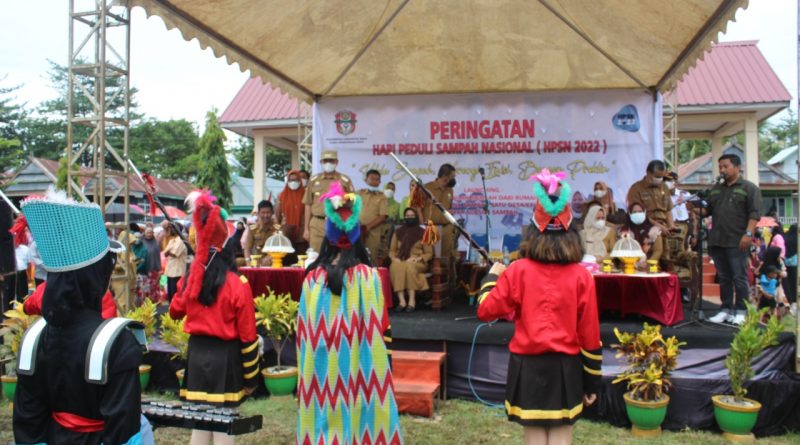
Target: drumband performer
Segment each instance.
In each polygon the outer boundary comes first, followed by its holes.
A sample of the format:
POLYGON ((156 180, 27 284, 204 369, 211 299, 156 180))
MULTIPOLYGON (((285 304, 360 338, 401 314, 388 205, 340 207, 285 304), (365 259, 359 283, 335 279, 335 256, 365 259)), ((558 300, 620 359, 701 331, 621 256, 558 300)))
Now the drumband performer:
POLYGON ((525 444, 568 444, 571 440, 571 427, 584 409, 595 401, 601 374, 601 347, 594 281, 590 273, 579 264, 584 254, 579 235, 571 226, 572 216, 569 204, 570 186, 561 180, 564 174, 551 174, 544 169, 535 179, 534 194, 538 200, 534 208, 533 229, 519 250, 521 258, 506 268, 500 263, 493 265, 482 285, 477 316, 485 321, 507 318, 515 321, 515 333, 509 345, 510 355, 505 405, 509 420, 524 425, 525 444))
POLYGON ((316 198, 322 200, 327 218, 323 243, 319 257, 308 268, 303 285, 298 314, 297 349, 299 382, 298 387, 299 405, 296 444, 303 445, 334 444, 344 445, 375 444, 400 445, 402 440, 387 347, 389 325, 381 283, 377 270, 369 267, 369 258, 360 237, 359 217, 362 205, 360 197, 353 193, 347 193, 341 183, 333 182, 329 191, 316 198))
MULTIPOLYGON (((194 191, 187 199, 188 208, 192 211, 193 225, 196 229, 197 254, 188 274, 179 284, 179 289, 172 301, 169 311, 172 318, 179 319, 186 316, 185 331, 191 335, 189 339, 187 365, 180 396, 183 400, 223 406, 237 406, 256 388, 259 371, 259 352, 252 292, 245 278, 237 275, 232 243, 226 243, 228 236, 224 212, 219 206, 214 204, 215 198, 207 191, 194 191)), ((210 443, 213 437, 214 444, 233 443, 233 436, 205 431, 193 430, 191 444, 210 443)))
POLYGON ((17 371, 18 377, 13 416, 15 443, 80 444, 140 444, 143 439, 140 432, 140 388, 138 368, 142 361, 142 349, 131 328, 140 327, 125 319, 114 318, 104 321, 101 315, 101 301, 108 288, 120 244, 107 238, 100 208, 94 204, 77 203, 63 193, 50 191, 44 198, 31 198, 23 201, 22 208, 48 274, 41 310, 43 317, 27 331, 21 343, 17 371))

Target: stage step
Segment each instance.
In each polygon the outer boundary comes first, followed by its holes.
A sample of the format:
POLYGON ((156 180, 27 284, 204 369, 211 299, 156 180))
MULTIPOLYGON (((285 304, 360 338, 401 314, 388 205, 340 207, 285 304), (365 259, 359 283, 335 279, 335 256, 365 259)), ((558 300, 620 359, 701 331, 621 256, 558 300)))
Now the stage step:
MULTIPOLYGON (((433 417, 434 399, 440 389, 446 387, 445 373, 443 369, 446 362, 446 353, 442 352, 420 351, 405 351, 393 350, 392 355, 392 370, 395 394, 400 412, 427 417, 433 417)), ((442 398, 446 397, 442 393, 442 398)))
POLYGON ((703 297, 719 297, 720 293, 720 288, 718 284, 710 283, 705 283, 704 281, 703 286, 703 294, 702 292, 703 297))
POLYGON ((703 274, 703 278, 702 282, 705 284, 714 284, 715 282, 716 273, 714 272, 704 272, 703 274))

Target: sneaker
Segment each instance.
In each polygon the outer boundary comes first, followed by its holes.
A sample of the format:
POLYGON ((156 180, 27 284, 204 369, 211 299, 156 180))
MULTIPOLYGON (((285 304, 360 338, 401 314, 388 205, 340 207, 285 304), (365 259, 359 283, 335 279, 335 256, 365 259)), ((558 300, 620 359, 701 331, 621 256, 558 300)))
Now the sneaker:
POLYGON ((717 314, 709 319, 710 322, 717 323, 732 322, 734 318, 732 315, 727 312, 723 311, 722 311, 717 314))
POLYGON ((745 315, 743 314, 738 314, 733 317, 733 318, 731 322, 735 325, 740 326, 744 324, 745 320, 745 315))

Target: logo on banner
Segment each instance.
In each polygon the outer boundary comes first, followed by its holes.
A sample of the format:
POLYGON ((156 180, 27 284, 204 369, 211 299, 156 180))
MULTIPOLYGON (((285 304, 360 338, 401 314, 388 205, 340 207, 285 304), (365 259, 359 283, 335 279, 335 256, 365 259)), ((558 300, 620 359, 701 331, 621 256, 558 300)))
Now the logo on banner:
POLYGON ((612 123, 615 129, 633 132, 637 132, 640 128, 640 122, 637 110, 635 106, 630 104, 622 107, 618 113, 616 113, 612 119, 612 123))
POLYGON ((341 110, 335 114, 335 120, 337 132, 342 135, 345 136, 352 134, 355 130, 357 121, 356 117, 356 113, 348 110, 341 110))

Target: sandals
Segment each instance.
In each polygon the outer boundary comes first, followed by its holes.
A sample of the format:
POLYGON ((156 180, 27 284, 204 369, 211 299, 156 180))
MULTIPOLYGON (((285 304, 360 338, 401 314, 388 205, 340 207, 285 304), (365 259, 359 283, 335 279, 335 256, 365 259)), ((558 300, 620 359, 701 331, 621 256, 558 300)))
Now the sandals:
POLYGON ((410 313, 415 311, 415 306, 409 305, 408 304, 405 308, 405 312, 406 312, 410 313))
POLYGON ((396 312, 401 312, 406 311, 407 307, 407 305, 398 305, 393 308, 393 310, 396 312))

